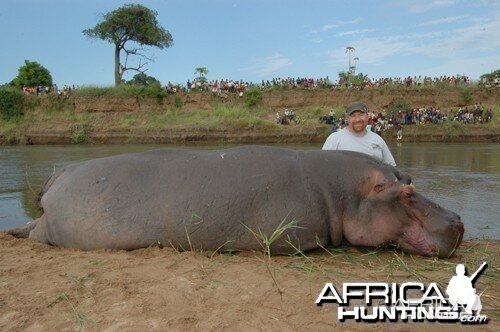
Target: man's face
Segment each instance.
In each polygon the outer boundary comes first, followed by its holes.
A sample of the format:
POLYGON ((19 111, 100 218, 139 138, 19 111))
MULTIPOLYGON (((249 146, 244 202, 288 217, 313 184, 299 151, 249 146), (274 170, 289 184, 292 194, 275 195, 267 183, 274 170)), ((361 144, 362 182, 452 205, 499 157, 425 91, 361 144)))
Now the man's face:
POLYGON ((364 132, 367 124, 368 122, 368 114, 361 111, 355 111, 349 115, 348 120, 348 127, 351 132, 360 134, 364 132))

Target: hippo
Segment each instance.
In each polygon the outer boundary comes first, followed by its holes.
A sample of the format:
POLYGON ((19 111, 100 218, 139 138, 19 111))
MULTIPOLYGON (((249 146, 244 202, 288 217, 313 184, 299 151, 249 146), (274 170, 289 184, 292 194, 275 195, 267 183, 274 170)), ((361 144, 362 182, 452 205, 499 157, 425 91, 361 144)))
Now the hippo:
POLYGON ((196 151, 187 149, 176 150, 166 149, 101 158, 68 165, 51 176, 40 193, 43 216, 24 226, 8 232, 14 236, 31 238, 42 243, 85 250, 102 249, 118 249, 131 250, 155 245, 172 247, 182 250, 230 251, 261 250, 264 238, 280 234, 270 245, 271 254, 289 254, 329 245, 338 246, 344 240, 355 246, 378 247, 384 245, 394 245, 406 252, 429 256, 450 257, 462 240, 464 227, 458 215, 443 208, 415 192, 409 175, 364 154, 348 151, 295 150, 275 147, 257 146, 246 146, 217 150, 196 151))

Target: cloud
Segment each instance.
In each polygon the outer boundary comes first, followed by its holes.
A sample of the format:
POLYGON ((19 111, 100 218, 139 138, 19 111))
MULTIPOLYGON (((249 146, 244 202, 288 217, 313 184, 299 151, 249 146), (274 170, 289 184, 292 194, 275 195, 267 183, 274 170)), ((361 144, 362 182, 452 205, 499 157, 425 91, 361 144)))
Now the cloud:
POLYGON ((457 0, 413 0, 408 2, 408 10, 412 13, 421 13, 440 7, 449 7, 455 5, 457 2, 457 0))
MULTIPOLYGON (((379 63, 394 55, 408 55, 425 56, 436 59, 446 59, 450 61, 459 58, 483 57, 500 53, 500 40, 497 36, 500 29, 500 20, 493 18, 483 18, 483 22, 451 30, 438 30, 421 33, 415 33, 367 38, 360 38, 349 41, 349 45, 355 48, 354 56, 360 57, 360 64, 366 64, 379 63)), ((345 46, 327 53, 331 64, 346 65, 348 57, 345 53, 345 46)), ((360 31, 346 31, 345 35, 358 33, 360 31)), ((458 19, 463 17, 452 18, 458 19)))
POLYGON ((456 16, 452 17, 444 17, 439 19, 427 21, 420 24, 418 25, 421 26, 431 26, 435 25, 446 24, 458 21, 462 21, 468 17, 466 16, 456 16))
POLYGON ((500 49, 500 38, 498 38, 498 31, 500 31, 500 21, 494 19, 493 21, 469 26, 464 28, 455 29, 443 35, 442 38, 436 39, 429 43, 410 49, 409 51, 435 57, 444 58, 451 58, 451 59, 481 52, 481 55, 488 55, 484 52, 494 52, 498 53, 500 49))
POLYGON ((245 72, 261 77, 268 77, 275 72, 285 67, 290 66, 293 62, 289 59, 283 56, 278 53, 274 54, 274 55, 263 58, 255 59, 250 66, 238 69, 241 71, 245 72))
POLYGON ((359 18, 354 18, 356 19, 348 20, 349 21, 337 20, 336 22, 332 23, 325 24, 319 28, 311 31, 312 34, 314 34, 326 32, 338 27, 345 25, 354 24, 359 22, 362 20, 359 18))
POLYGON ((325 25, 324 25, 319 29, 315 31, 319 32, 323 32, 328 31, 336 27, 338 27, 338 25, 334 24, 327 24, 325 25))
POLYGON ((337 33, 335 36, 344 36, 353 35, 364 34, 362 33, 377 31, 374 29, 361 29, 357 30, 351 30, 337 33))

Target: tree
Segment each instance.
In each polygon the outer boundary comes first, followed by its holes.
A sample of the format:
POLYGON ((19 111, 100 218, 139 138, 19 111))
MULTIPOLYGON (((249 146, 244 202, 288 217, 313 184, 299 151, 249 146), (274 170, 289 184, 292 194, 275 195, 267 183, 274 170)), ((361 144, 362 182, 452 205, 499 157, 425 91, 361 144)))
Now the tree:
POLYGON ((206 67, 197 67, 199 68, 195 68, 195 74, 198 74, 199 76, 195 78, 196 81, 201 83, 203 84, 207 82, 206 76, 208 73, 208 71, 206 67))
POLYGON ((348 72, 349 76, 348 77, 348 82, 350 79, 351 72, 352 70, 351 59, 351 55, 355 50, 355 48, 351 46, 347 46, 346 49, 346 53, 349 53, 349 63, 348 72))
POLYGON ((144 60, 152 61, 152 59, 147 57, 143 52, 145 50, 144 46, 154 46, 162 49, 170 47, 173 43, 173 39, 170 33, 158 24, 156 18, 157 12, 138 4, 128 4, 104 15, 101 22, 97 24, 94 28, 83 30, 83 34, 91 38, 96 38, 104 40, 114 44, 115 48, 114 52, 115 62, 114 74, 116 87, 121 84, 124 73, 130 70, 136 71, 143 74, 146 70, 145 67, 149 62, 141 62, 144 60), (127 63, 129 55, 139 56, 139 64, 135 67, 129 67, 127 63), (134 42, 140 45, 138 47, 129 48, 127 42, 134 42), (122 52, 126 56, 122 64, 122 52))
POLYGON ((496 78, 500 78, 500 69, 498 70, 496 70, 490 73, 487 73, 480 76, 480 78, 481 82, 485 83, 489 83, 493 82, 496 78))
POLYGON ((355 86, 363 86, 366 81, 368 80, 368 76, 363 74, 364 73, 359 73, 359 74, 351 76, 350 79, 351 84, 355 86))
POLYGON ((12 80, 11 85, 21 89, 24 86, 28 86, 32 87, 40 85, 43 86, 52 86, 52 77, 48 69, 47 69, 38 63, 34 61, 25 60, 25 64, 19 68, 18 72, 18 76, 12 80))
POLYGON ((151 86, 155 84, 160 85, 161 85, 159 81, 155 78, 151 76, 149 76, 144 73, 139 73, 135 75, 134 76, 131 80, 127 81, 127 84, 139 85, 146 86, 151 86))

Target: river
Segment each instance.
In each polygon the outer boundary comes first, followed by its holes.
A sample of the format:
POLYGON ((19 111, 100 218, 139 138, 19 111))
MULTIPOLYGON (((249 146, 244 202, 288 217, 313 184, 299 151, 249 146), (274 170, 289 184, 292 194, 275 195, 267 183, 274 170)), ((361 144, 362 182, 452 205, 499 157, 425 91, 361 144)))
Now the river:
MULTIPOLYGON (((483 144, 413 143, 403 143, 398 145, 394 144, 389 146, 400 169, 411 174, 417 191, 444 207, 461 215, 466 230, 464 239, 481 238, 500 239, 500 144, 488 143, 483 144)), ((152 145, 122 145, 21 146, 0 147, 0 230, 16 227, 41 214, 36 205, 36 195, 49 176, 57 169, 72 162, 130 152, 137 152, 160 148, 207 149, 219 148, 222 146, 178 146, 152 145)), ((320 149, 322 144, 309 144, 305 145, 285 145, 289 148, 300 149, 320 149)))

